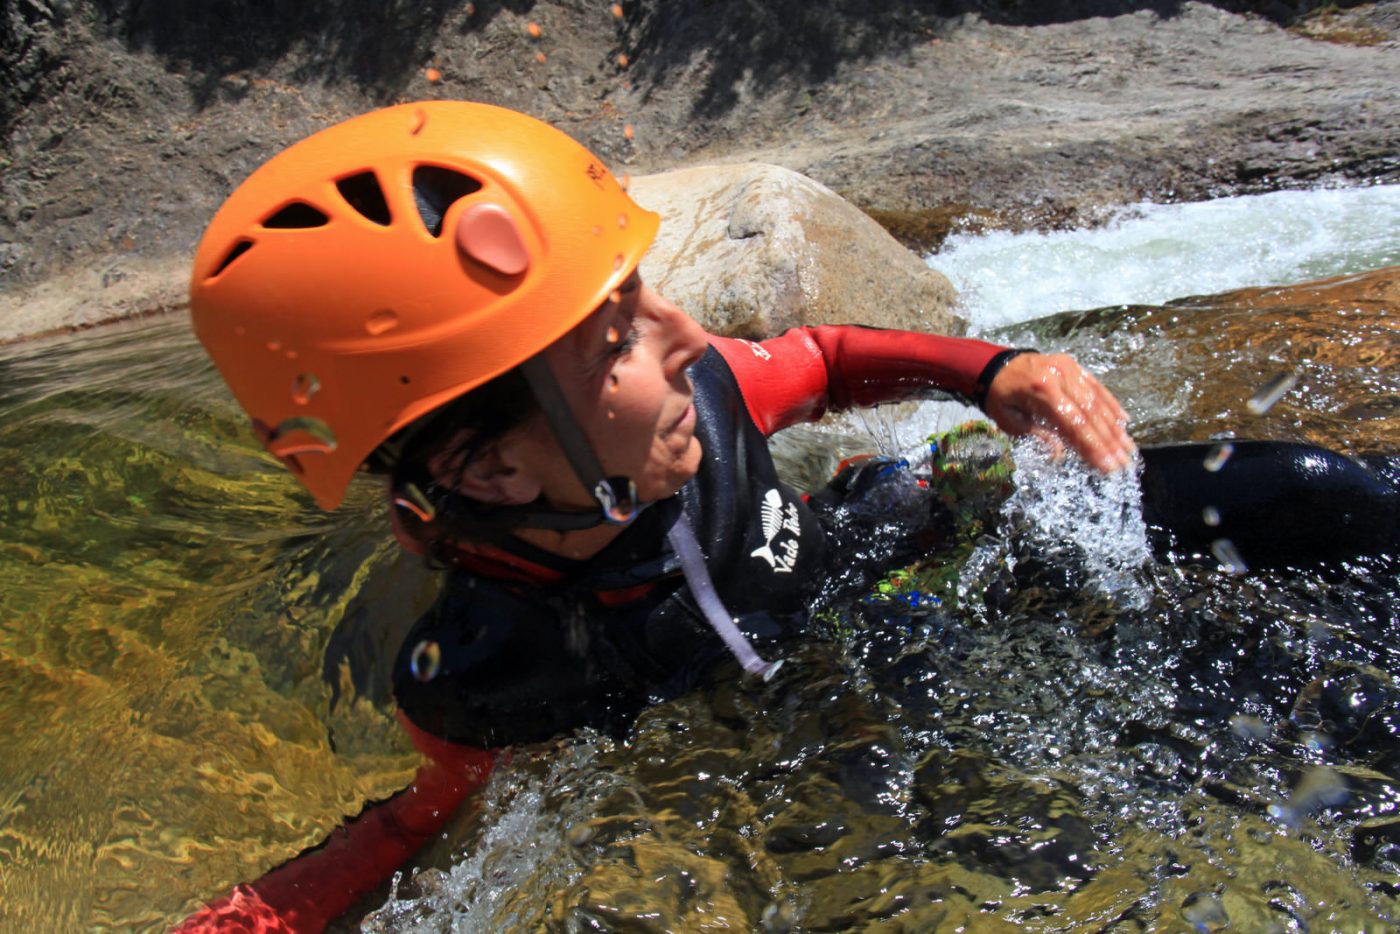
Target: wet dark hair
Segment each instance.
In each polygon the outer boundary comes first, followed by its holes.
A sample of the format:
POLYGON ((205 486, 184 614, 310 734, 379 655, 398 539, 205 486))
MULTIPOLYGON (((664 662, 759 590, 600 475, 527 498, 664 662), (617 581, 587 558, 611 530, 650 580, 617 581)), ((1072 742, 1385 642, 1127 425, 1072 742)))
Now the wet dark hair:
POLYGON ((525 379, 518 369, 511 369, 481 386, 442 406, 405 428, 406 438, 391 475, 397 477, 400 467, 410 464, 425 468, 430 457, 445 455, 449 462, 458 462, 449 486, 456 487, 468 465, 489 447, 538 411, 538 405, 525 379), (443 447, 453 436, 460 434, 465 436, 455 449, 443 447))
POLYGON ((418 542, 431 567, 451 567, 454 541, 493 540, 503 535, 500 521, 490 521, 495 507, 474 500, 456 491, 469 465, 488 448, 539 411, 539 405, 519 369, 512 369, 410 424, 386 441, 367 462, 367 469, 390 477, 391 497, 402 506, 407 501, 416 505, 397 513, 400 529, 418 542), (439 479, 429 470, 428 461, 441 455, 453 464, 453 475, 439 479))

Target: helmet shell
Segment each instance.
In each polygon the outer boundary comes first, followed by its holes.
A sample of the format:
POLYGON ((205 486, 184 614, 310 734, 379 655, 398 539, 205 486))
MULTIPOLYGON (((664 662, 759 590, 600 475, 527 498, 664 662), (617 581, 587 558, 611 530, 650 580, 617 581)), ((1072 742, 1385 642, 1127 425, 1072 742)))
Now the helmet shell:
POLYGON ((599 158, 561 131, 517 112, 478 103, 437 101, 394 106, 353 118, 296 143, 259 168, 231 195, 209 224, 196 253, 190 287, 193 328, 268 449, 283 460, 324 509, 338 506, 358 465, 397 429, 539 353, 586 318, 634 269, 655 237, 660 217, 635 205, 599 158), (415 178, 433 180, 443 212, 423 211, 415 195, 415 178))

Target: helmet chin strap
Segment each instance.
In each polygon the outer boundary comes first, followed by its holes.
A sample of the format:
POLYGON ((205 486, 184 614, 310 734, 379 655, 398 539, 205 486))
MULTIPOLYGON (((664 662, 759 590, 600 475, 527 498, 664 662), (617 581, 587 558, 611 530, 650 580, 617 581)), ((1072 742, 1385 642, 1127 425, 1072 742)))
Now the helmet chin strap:
MULTIPOLYGON (((634 480, 623 476, 606 477, 595 454, 559 385, 542 354, 537 354, 518 366, 536 399, 554 435, 576 475, 598 504, 598 516, 589 526, 605 522, 616 525, 628 525, 648 504, 638 503, 634 480)), ((559 512, 564 515, 591 516, 592 512, 568 513, 559 512)), ((527 521, 522 525, 533 525, 527 521)))
POLYGON ((538 355, 518 366, 575 474, 598 503, 595 509, 568 510, 551 508, 540 500, 532 503, 508 505, 486 505, 438 486, 426 469, 398 468, 390 500, 422 523, 463 521, 479 532, 497 536, 522 527, 558 531, 579 531, 607 523, 619 526, 630 524, 650 503, 638 503, 635 482, 624 476, 605 477, 599 462, 546 362, 538 355))

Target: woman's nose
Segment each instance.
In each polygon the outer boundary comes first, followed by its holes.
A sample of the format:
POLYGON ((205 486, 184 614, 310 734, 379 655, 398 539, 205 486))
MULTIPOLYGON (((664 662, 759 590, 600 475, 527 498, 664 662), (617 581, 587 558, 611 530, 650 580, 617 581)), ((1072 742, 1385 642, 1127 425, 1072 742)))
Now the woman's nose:
POLYGON ((662 328, 665 342, 664 359, 665 373, 668 379, 675 377, 700 359, 708 347, 708 335, 699 324, 681 309, 655 292, 650 296, 658 325, 662 328))

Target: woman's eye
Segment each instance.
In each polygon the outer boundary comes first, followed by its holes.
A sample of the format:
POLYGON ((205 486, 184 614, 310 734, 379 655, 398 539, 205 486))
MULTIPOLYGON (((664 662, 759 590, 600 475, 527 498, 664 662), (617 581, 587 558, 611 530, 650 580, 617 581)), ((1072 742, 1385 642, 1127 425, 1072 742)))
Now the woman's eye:
POLYGON ((616 356, 624 355, 634 347, 637 341, 637 331, 635 327, 629 327, 617 340, 613 342, 612 353, 616 356))

